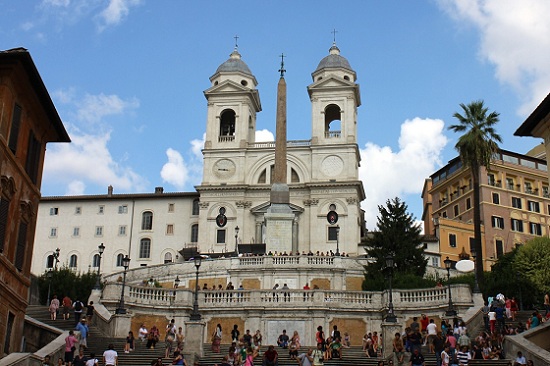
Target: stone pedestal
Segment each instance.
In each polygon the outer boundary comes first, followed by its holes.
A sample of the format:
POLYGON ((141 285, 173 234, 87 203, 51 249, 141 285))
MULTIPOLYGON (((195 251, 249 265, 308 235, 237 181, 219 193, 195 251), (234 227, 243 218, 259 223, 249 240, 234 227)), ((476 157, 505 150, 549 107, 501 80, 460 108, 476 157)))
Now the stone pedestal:
POLYGON ((288 253, 293 250, 293 225, 295 216, 287 203, 272 203, 268 210, 264 215, 266 228, 266 252, 286 252, 288 253))
POLYGON ((110 325, 111 332, 111 337, 118 338, 126 338, 126 337, 131 329, 131 320, 132 316, 128 314, 116 314, 111 316, 111 327, 110 325))
MULTIPOLYGON (((395 336, 395 333, 402 333, 402 326, 399 322, 395 323, 390 323, 383 321, 381 325, 382 331, 382 336, 383 356, 384 358, 393 357, 393 340, 395 336)), ((396 364, 395 359, 393 364, 396 364)))
POLYGON ((204 354, 204 343, 205 341, 204 336, 206 323, 202 321, 186 321, 185 324, 185 335, 186 333, 185 342, 184 353, 188 365, 192 365, 200 359, 204 354))

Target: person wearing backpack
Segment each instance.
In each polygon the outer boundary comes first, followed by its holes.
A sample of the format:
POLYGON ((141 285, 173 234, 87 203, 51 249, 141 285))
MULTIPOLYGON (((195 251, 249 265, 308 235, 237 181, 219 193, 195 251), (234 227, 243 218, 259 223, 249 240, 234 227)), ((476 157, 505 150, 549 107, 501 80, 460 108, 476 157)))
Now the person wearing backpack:
POLYGON ((83 310, 84 304, 77 298, 73 304, 72 306, 74 310, 75 323, 75 327, 79 324, 80 320, 83 310))

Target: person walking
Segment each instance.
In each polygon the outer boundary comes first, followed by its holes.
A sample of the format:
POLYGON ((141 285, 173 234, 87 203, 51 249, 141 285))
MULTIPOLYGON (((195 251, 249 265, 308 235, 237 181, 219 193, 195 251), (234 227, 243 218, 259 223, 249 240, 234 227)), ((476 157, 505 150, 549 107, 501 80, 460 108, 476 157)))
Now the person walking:
POLYGON ((106 366, 118 366, 118 353, 114 350, 114 346, 111 342, 111 344, 109 344, 108 348, 103 354, 103 364, 106 366))
POLYGON ((86 323, 87 323, 87 319, 86 318, 82 318, 79 323, 76 327, 75 329, 80 332, 80 346, 86 349, 88 347, 87 344, 87 339, 89 332, 89 328, 86 323))
POLYGON ((73 361, 74 355, 74 353, 76 349, 76 344, 78 343, 78 339, 75 336, 73 330, 70 330, 68 335, 65 339, 65 357, 64 359, 68 366, 71 366, 73 361))
POLYGON ((84 304, 77 298, 75 302, 71 305, 74 310, 75 322, 75 326, 79 323, 83 310, 84 304))
POLYGON ((60 303, 57 297, 57 295, 53 295, 53 299, 51 301, 49 305, 50 319, 52 320, 56 320, 57 314, 58 310, 59 312, 60 303))

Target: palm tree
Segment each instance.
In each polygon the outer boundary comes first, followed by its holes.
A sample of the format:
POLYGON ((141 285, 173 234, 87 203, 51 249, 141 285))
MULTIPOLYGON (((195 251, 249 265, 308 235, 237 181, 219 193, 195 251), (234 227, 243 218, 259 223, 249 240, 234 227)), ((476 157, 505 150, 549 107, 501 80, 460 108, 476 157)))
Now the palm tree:
POLYGON ((449 126, 449 129, 455 132, 463 132, 455 146, 459 154, 463 165, 470 168, 473 181, 473 195, 474 231, 474 246, 476 254, 475 262, 475 276, 478 283, 482 286, 484 281, 481 230, 480 193, 480 168, 485 167, 489 171, 491 160, 494 154, 498 151, 498 143, 502 142, 501 138, 496 132, 494 127, 499 120, 499 113, 495 112, 488 113, 488 108, 485 107, 483 100, 474 101, 467 105, 459 104, 465 115, 456 112, 452 115, 457 119, 459 124, 449 126))

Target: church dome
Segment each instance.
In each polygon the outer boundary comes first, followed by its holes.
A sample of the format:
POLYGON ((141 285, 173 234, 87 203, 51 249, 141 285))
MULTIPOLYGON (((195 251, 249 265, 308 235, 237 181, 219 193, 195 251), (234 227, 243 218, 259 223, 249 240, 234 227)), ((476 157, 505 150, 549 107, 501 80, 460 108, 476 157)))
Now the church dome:
POLYGON ((244 61, 242 61, 240 53, 235 49, 231 54, 229 59, 220 65, 216 70, 216 74, 221 73, 242 73, 250 76, 254 76, 251 71, 244 61))
POLYGON ((322 59, 314 72, 314 74, 319 71, 323 69, 328 69, 343 68, 348 70, 354 72, 347 59, 340 55, 340 50, 334 43, 329 51, 329 55, 322 59))

